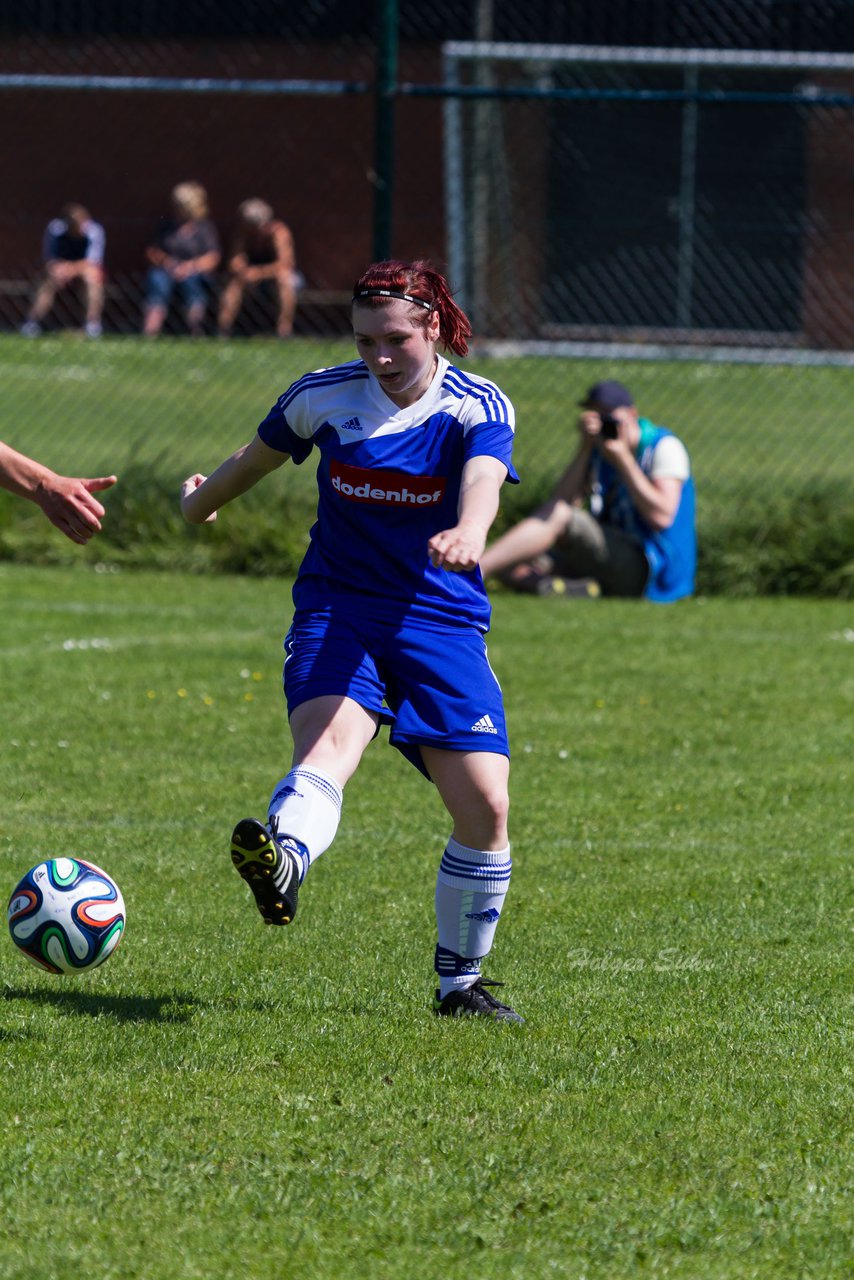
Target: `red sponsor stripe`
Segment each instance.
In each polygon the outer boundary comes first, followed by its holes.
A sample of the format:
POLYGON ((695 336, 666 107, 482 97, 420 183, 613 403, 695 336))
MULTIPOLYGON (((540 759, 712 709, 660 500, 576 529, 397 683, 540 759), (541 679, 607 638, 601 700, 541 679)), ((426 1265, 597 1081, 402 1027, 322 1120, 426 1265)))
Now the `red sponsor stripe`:
POLYGON ((330 479, 334 490, 347 500, 381 505, 406 507, 434 505, 440 503, 445 493, 446 477, 412 475, 399 472, 350 466, 333 459, 330 466, 330 479))

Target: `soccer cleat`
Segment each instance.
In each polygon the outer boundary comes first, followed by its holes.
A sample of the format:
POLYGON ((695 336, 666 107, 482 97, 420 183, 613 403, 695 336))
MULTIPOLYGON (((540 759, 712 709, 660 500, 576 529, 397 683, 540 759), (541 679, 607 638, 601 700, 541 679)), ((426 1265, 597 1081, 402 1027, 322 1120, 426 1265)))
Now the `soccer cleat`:
POLYGON ((439 1016, 478 1016, 521 1024, 525 1020, 509 1006, 500 1001, 484 988, 502 986, 504 983, 478 978, 473 985, 466 988, 452 990, 442 999, 437 989, 433 1004, 434 1013, 439 1016))
POLYGON ((277 838, 267 827, 254 818, 240 820, 234 829, 231 842, 231 859, 237 871, 250 887, 265 924, 285 925, 291 922, 296 914, 300 871, 298 859, 281 838, 277 838))
POLYGON ((601 594, 601 589, 599 584, 595 579, 589 578, 572 579, 554 575, 547 575, 540 578, 535 589, 537 595, 551 597, 582 598, 598 598, 601 594))

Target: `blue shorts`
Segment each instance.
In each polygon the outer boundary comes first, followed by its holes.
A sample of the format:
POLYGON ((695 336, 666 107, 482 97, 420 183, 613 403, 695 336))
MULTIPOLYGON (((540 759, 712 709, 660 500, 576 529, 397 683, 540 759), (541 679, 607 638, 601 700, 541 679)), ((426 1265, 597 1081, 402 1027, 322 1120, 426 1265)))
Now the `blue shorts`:
POLYGON ((146 304, 168 306, 173 290, 178 291, 184 303, 188 307, 205 302, 207 297, 207 279, 201 274, 192 275, 181 281, 176 281, 165 269, 158 267, 151 267, 148 272, 146 294, 146 304))
POLYGON ((485 638, 478 629, 467 625, 445 626, 432 622, 385 622, 325 610, 312 612, 298 611, 285 640, 284 685, 289 715, 302 703, 323 695, 348 696, 390 726, 390 742, 427 777, 420 750, 421 745, 466 752, 488 752, 510 756, 501 689, 488 661, 485 638))

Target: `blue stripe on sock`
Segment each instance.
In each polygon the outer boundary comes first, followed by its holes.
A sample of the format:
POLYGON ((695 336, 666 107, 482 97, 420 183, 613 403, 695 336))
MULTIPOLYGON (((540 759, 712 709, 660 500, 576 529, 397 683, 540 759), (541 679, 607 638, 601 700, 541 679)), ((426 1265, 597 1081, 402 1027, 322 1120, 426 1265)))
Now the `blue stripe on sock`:
POLYGON ((446 850, 443 856, 440 866, 440 873, 460 878, 478 880, 509 881, 513 864, 509 859, 505 862, 490 865, 470 862, 455 857, 446 850))
POLYGON ((308 769, 298 767, 292 771, 292 776, 303 779, 313 786, 335 805, 336 809, 340 812, 342 801, 340 789, 333 783, 319 776, 308 769))

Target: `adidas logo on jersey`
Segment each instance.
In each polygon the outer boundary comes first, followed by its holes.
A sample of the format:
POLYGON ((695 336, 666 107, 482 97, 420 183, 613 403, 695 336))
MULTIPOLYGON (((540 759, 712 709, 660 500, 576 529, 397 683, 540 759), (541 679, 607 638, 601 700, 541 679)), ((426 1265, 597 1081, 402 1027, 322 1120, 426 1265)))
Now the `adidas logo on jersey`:
POLYGON ((487 713, 471 726, 471 731, 484 733, 497 734, 498 730, 493 723, 490 716, 487 713))
POLYGON ((340 430, 358 431, 362 431, 362 426, 358 417, 353 417, 342 424, 340 430))

